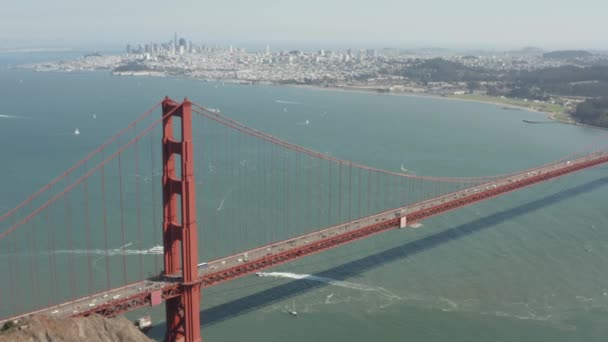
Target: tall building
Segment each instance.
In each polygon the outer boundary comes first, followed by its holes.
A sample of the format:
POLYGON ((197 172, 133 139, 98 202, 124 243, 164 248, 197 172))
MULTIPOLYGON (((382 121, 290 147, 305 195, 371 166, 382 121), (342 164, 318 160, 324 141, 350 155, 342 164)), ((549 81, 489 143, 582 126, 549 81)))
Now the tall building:
POLYGON ((175 31, 174 36, 174 38, 171 43, 170 53, 171 55, 175 54, 178 48, 177 45, 178 43, 177 38, 177 34, 175 31))

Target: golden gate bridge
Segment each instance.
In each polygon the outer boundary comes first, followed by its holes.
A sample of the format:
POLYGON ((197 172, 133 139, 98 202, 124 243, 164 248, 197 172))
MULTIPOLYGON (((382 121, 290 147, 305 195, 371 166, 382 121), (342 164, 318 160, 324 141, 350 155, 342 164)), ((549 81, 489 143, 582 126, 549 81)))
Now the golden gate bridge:
POLYGON ((166 339, 170 341, 200 341, 200 317, 201 289, 206 288, 393 229, 410 227, 430 217, 608 162, 608 145, 604 137, 585 148, 551 163, 512 173, 493 176, 458 178, 422 176, 384 170, 337 158, 296 145, 247 126, 186 99, 181 103, 165 98, 112 138, 0 218, 0 254, 8 261, 0 266, 0 322, 35 314, 63 316, 85 316, 95 313, 110 317, 144 307, 165 304, 167 328, 166 339))

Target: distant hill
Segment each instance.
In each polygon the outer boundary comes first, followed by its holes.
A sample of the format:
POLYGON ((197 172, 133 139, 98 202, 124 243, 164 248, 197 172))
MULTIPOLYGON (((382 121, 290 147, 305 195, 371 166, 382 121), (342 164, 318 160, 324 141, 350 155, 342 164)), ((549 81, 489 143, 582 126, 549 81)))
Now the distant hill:
POLYGON ((542 55, 544 51, 540 48, 527 46, 519 50, 515 50, 509 51, 507 52, 511 55, 516 55, 529 56, 542 55))
POLYGON ((527 46, 521 49, 522 54, 523 53, 534 54, 538 54, 543 53, 543 52, 542 48, 530 46, 527 46))
POLYGON ((543 54, 543 58, 552 59, 571 59, 587 57, 592 56, 590 52, 582 50, 559 50, 561 51, 556 51, 548 52, 543 54))

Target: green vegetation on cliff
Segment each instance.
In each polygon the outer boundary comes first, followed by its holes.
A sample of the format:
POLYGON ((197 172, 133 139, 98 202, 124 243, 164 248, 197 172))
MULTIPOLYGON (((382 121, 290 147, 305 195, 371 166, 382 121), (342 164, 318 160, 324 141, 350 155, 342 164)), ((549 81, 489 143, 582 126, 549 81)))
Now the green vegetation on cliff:
POLYGON ((601 97, 587 100, 581 103, 577 106, 576 111, 571 115, 576 119, 582 123, 590 125, 594 125, 604 127, 608 127, 608 96, 606 97, 601 97))

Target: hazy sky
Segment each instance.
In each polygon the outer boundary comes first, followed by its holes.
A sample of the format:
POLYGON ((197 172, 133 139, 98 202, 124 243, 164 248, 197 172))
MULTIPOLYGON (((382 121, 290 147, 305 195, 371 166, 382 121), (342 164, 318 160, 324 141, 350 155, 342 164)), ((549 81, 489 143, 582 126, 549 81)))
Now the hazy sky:
POLYGON ((297 47, 305 46, 330 47, 335 44, 358 47, 365 46, 426 47, 430 46, 510 48, 531 45, 549 48, 589 48, 608 49, 608 0, 416 0, 213 0, 25 0, 2 0, 0 15, 0 47, 41 46, 91 47, 96 45, 121 47, 128 43, 171 40, 174 31, 196 42, 246 44, 250 46, 270 44, 297 47))

